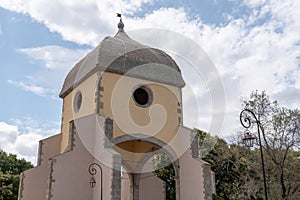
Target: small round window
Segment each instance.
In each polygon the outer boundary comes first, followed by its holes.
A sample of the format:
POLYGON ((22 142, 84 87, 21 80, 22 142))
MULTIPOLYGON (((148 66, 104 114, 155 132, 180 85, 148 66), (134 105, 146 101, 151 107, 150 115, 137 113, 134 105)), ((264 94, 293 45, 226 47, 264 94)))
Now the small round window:
POLYGON ((82 93, 79 91, 78 91, 75 96, 74 101, 73 108, 75 112, 78 112, 81 106, 82 102, 82 93))
POLYGON ((141 86, 134 90, 133 94, 133 98, 136 104, 137 105, 141 107, 145 107, 149 106, 152 102, 152 94, 151 90, 147 87, 145 86, 141 86))

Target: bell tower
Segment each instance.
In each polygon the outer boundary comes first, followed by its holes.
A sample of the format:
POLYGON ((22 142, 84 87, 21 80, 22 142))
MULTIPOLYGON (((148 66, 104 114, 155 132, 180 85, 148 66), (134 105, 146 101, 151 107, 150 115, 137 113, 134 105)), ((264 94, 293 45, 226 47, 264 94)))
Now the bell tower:
POLYGON ((198 138, 192 130, 182 125, 182 89, 185 85, 180 69, 174 60, 163 51, 140 43, 130 38, 124 30, 124 24, 120 15, 116 36, 104 38, 97 47, 80 60, 68 74, 64 82, 60 95, 63 101, 61 133, 40 141, 38 166, 23 173, 20 188, 20 200, 28 199, 95 199, 130 200, 165 199, 165 183, 152 172, 156 169, 154 162, 161 153, 167 155, 175 170, 176 194, 176 199, 212 199, 212 193, 214 189, 213 176, 209 165, 199 158, 199 145, 198 138))

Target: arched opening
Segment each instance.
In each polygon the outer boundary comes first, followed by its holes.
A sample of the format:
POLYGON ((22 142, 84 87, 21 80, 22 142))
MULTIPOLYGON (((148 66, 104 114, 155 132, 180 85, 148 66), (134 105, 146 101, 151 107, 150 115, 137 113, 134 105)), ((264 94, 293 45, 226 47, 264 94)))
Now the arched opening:
POLYGON ((179 167, 175 152, 168 146, 163 144, 164 143, 155 138, 149 137, 141 137, 138 139, 132 136, 127 135, 114 139, 113 141, 115 145, 115 149, 119 152, 122 157, 122 172, 121 195, 121 200, 144 200, 161 199, 172 200, 179 199, 179 175, 178 171, 179 167))

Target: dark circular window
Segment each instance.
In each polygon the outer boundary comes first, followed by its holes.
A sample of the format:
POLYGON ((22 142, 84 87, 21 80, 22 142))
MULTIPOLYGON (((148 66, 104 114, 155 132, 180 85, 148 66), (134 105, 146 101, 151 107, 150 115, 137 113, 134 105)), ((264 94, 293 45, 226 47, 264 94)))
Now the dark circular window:
POLYGON ((78 112, 81 106, 82 102, 82 93, 79 91, 78 91, 75 96, 74 101, 73 108, 75 112, 78 112))
POLYGON ((144 86, 142 86, 138 88, 133 92, 133 98, 135 102, 138 106, 145 107, 149 106, 152 102, 152 94, 150 89, 144 86))

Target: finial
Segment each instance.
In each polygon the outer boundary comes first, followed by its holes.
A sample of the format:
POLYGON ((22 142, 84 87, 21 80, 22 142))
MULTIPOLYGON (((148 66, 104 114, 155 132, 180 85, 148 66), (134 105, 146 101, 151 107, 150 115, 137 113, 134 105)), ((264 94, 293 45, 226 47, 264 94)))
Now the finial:
POLYGON ((118 24, 119 31, 121 32, 125 31, 123 30, 124 26, 124 25, 122 21, 122 17, 120 13, 117 13, 117 17, 121 18, 120 19, 120 22, 118 24))

